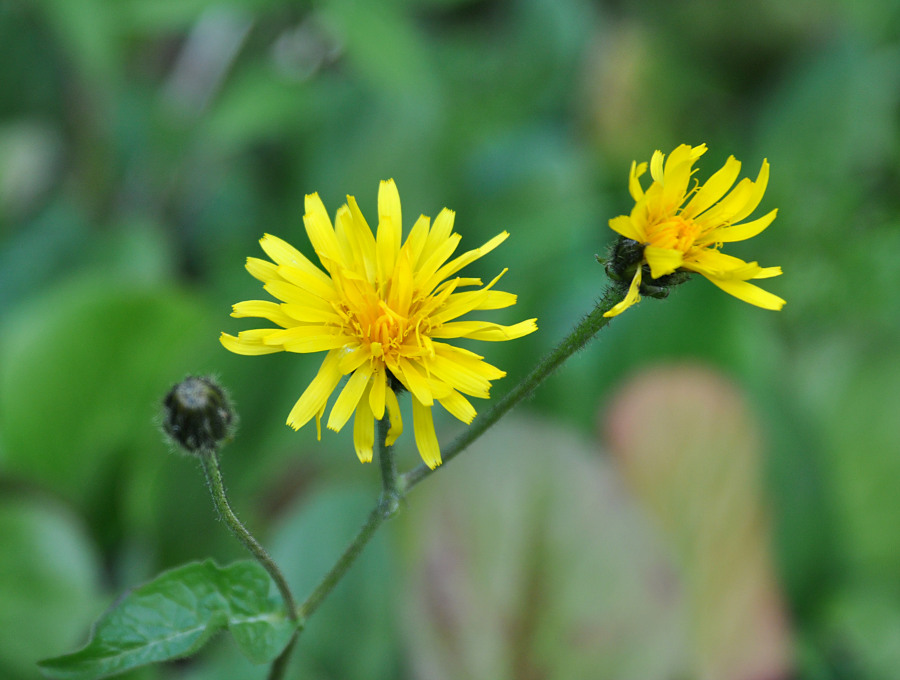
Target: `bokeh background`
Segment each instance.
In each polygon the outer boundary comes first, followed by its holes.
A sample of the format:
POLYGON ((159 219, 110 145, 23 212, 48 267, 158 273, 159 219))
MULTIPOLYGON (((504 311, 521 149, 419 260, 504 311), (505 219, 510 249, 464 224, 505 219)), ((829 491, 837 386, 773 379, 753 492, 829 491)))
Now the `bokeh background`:
MULTIPOLYGON (((234 357, 216 339, 253 325, 227 317, 233 302, 265 296, 242 266, 267 231, 313 255, 302 228, 303 194, 318 191, 333 214, 349 192, 371 217, 379 179, 395 178, 407 217, 453 207, 466 249, 506 229, 512 238, 467 271, 487 279, 509 266, 502 288, 519 293, 519 305, 490 317, 503 323, 538 316, 541 331, 523 339, 479 348, 510 375, 493 387, 501 396, 590 309, 605 283, 596 259, 613 239, 606 220, 629 209, 628 165, 683 143, 710 145, 699 174, 704 179, 734 153, 752 178, 767 157, 773 174, 760 211, 778 207, 778 219, 763 235, 728 251, 786 272, 763 284, 789 301, 780 314, 751 308, 697 278, 663 301, 647 299, 614 322, 484 440, 415 490, 303 633, 290 675, 297 678, 586 678, 778 680, 896 678, 900 664, 900 359, 897 264, 900 253, 900 8, 896 0, 683 0, 384 0, 7 0, 0 4, 0 675, 10 680, 38 678, 34 660, 72 650, 86 639, 89 624, 124 590, 171 566, 213 555, 221 564, 244 556, 214 515, 196 463, 171 453, 155 425, 161 395, 187 373, 215 374, 227 385, 241 413, 240 433, 224 452, 224 472, 235 508, 282 562, 301 599, 333 561, 378 496, 378 468, 357 463, 348 433, 293 432, 283 421, 321 359, 296 355, 234 357)), ((140 680, 262 678, 221 635, 198 658, 127 674, 140 680)), ((411 435, 398 442, 402 469, 417 462, 411 435)), ((440 417, 439 436, 447 442, 462 426, 440 417)))

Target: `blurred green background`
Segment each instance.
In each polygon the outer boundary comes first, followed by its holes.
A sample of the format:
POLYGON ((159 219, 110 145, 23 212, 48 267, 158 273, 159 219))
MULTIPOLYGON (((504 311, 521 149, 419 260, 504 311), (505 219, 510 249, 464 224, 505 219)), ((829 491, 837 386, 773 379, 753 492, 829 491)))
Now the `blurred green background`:
MULTIPOLYGON (((485 440, 410 495, 405 512, 384 529, 302 636, 291 678, 737 678, 896 678, 900 660, 900 360, 897 261, 900 256, 900 5, 895 0, 687 1, 639 0, 318 0, 5 0, 0 6, 0 675, 10 680, 37 678, 34 660, 69 651, 85 641, 89 624, 123 591, 172 566, 213 555, 221 564, 244 556, 214 516, 197 464, 169 452, 154 422, 163 393, 187 373, 214 373, 229 388, 242 416, 238 437, 224 452, 224 470, 235 509, 281 559, 301 599, 340 552, 378 495, 378 468, 357 463, 348 431, 316 438, 313 426, 295 433, 283 422, 322 358, 293 355, 234 357, 219 345, 217 335, 254 326, 228 317, 231 303, 265 296, 242 266, 267 231, 313 255, 302 228, 303 195, 317 190, 333 214, 349 192, 372 218, 379 179, 396 179, 407 218, 451 206, 466 249, 506 229, 512 238, 466 272, 487 279, 508 265, 502 288, 519 294, 519 305, 489 317, 506 324, 536 315, 541 331, 515 342, 478 347, 510 375, 493 387, 501 396, 588 311, 605 284, 595 257, 613 240, 606 220, 629 209, 628 166, 681 143, 708 143, 701 179, 734 153, 752 178, 767 157, 773 172, 761 210, 779 209, 778 219, 762 236, 727 251, 786 272, 762 284, 789 301, 780 314, 751 308, 698 277, 663 302, 648 299, 618 319, 485 440), (734 564, 752 564, 752 576, 737 577, 734 564)), ((223 636, 195 659, 130 673, 141 680, 263 678, 266 670, 243 664, 223 636)), ((417 462, 411 435, 398 443, 403 469, 417 462)), ((447 442, 462 426, 439 417, 439 437, 447 442)))

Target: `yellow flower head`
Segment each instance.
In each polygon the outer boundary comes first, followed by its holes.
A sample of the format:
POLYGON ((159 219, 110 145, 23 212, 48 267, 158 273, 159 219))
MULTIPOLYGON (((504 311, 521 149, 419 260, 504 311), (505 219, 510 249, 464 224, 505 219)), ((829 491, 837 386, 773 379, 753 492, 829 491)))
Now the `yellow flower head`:
POLYGON ((458 337, 495 342, 518 338, 537 330, 535 318, 508 327, 484 321, 455 320, 471 311, 505 308, 516 303, 516 295, 492 289, 505 270, 485 287, 480 279, 455 276, 462 268, 494 249, 509 236, 505 230, 482 246, 450 260, 461 238, 453 232, 454 212, 444 208, 433 222, 421 215, 401 245, 401 203, 394 180, 381 181, 378 197, 379 222, 374 236, 353 196, 337 212, 334 227, 318 194, 306 195, 304 222, 308 236, 325 272, 282 239, 266 234, 259 242, 271 261, 248 257, 246 268, 277 301, 247 301, 234 304, 232 317, 261 317, 280 327, 242 331, 236 337, 223 333, 220 339, 225 348, 238 354, 257 355, 283 351, 303 353, 327 351, 321 367, 288 416, 287 423, 297 430, 315 417, 318 431, 329 398, 345 374, 350 376, 330 411, 326 427, 338 432, 354 413, 354 445, 361 462, 372 461, 375 419, 390 418, 388 446, 402 433, 402 421, 396 393, 402 387, 411 394, 415 440, 421 457, 432 469, 442 462, 431 411, 435 400, 461 421, 469 424, 477 413, 464 395, 488 399, 490 381, 506 375, 479 355, 444 342, 458 337))
POLYGON ((746 302, 767 309, 780 310, 785 303, 783 299, 748 282, 752 279, 768 278, 782 274, 781 267, 761 267, 755 262, 746 262, 720 252, 721 244, 748 239, 762 232, 776 217, 777 209, 753 221, 741 223, 760 203, 768 182, 769 166, 765 159, 755 182, 746 177, 734 185, 742 166, 733 156, 702 185, 692 180, 694 162, 708 150, 704 144, 699 146, 679 145, 667 158, 658 150, 653 153, 650 163, 651 185, 645 192, 639 180, 647 170, 647 163, 632 163, 629 185, 630 192, 636 203, 630 214, 616 217, 609 221, 609 227, 639 245, 641 255, 625 298, 604 315, 615 316, 639 301, 644 265, 648 267, 652 283, 676 272, 695 272, 701 274, 724 291, 746 302))

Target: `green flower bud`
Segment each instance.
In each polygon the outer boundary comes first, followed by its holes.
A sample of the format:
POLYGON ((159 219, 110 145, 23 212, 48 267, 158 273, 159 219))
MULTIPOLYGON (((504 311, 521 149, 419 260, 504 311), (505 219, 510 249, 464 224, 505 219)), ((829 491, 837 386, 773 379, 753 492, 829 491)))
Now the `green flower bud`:
POLYGON ((236 419, 236 415, 224 390, 210 377, 199 377, 189 376, 172 388, 164 399, 163 429, 173 442, 187 452, 193 454, 216 450, 222 441, 231 436, 236 419))

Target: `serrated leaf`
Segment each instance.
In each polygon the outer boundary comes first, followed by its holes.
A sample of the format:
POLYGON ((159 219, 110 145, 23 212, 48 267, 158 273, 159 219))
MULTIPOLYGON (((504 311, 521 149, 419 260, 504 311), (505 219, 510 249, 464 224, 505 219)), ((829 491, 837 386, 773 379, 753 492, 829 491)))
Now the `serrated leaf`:
POLYGON ((72 680, 95 680, 148 664, 180 658, 197 652, 215 632, 224 629, 230 630, 242 653, 255 663, 266 663, 274 660, 287 644, 296 626, 288 617, 283 601, 274 591, 270 577, 260 565, 252 561, 241 561, 221 568, 211 560, 172 569, 127 594, 98 621, 88 644, 77 652, 40 662, 39 666, 48 677, 72 680))

